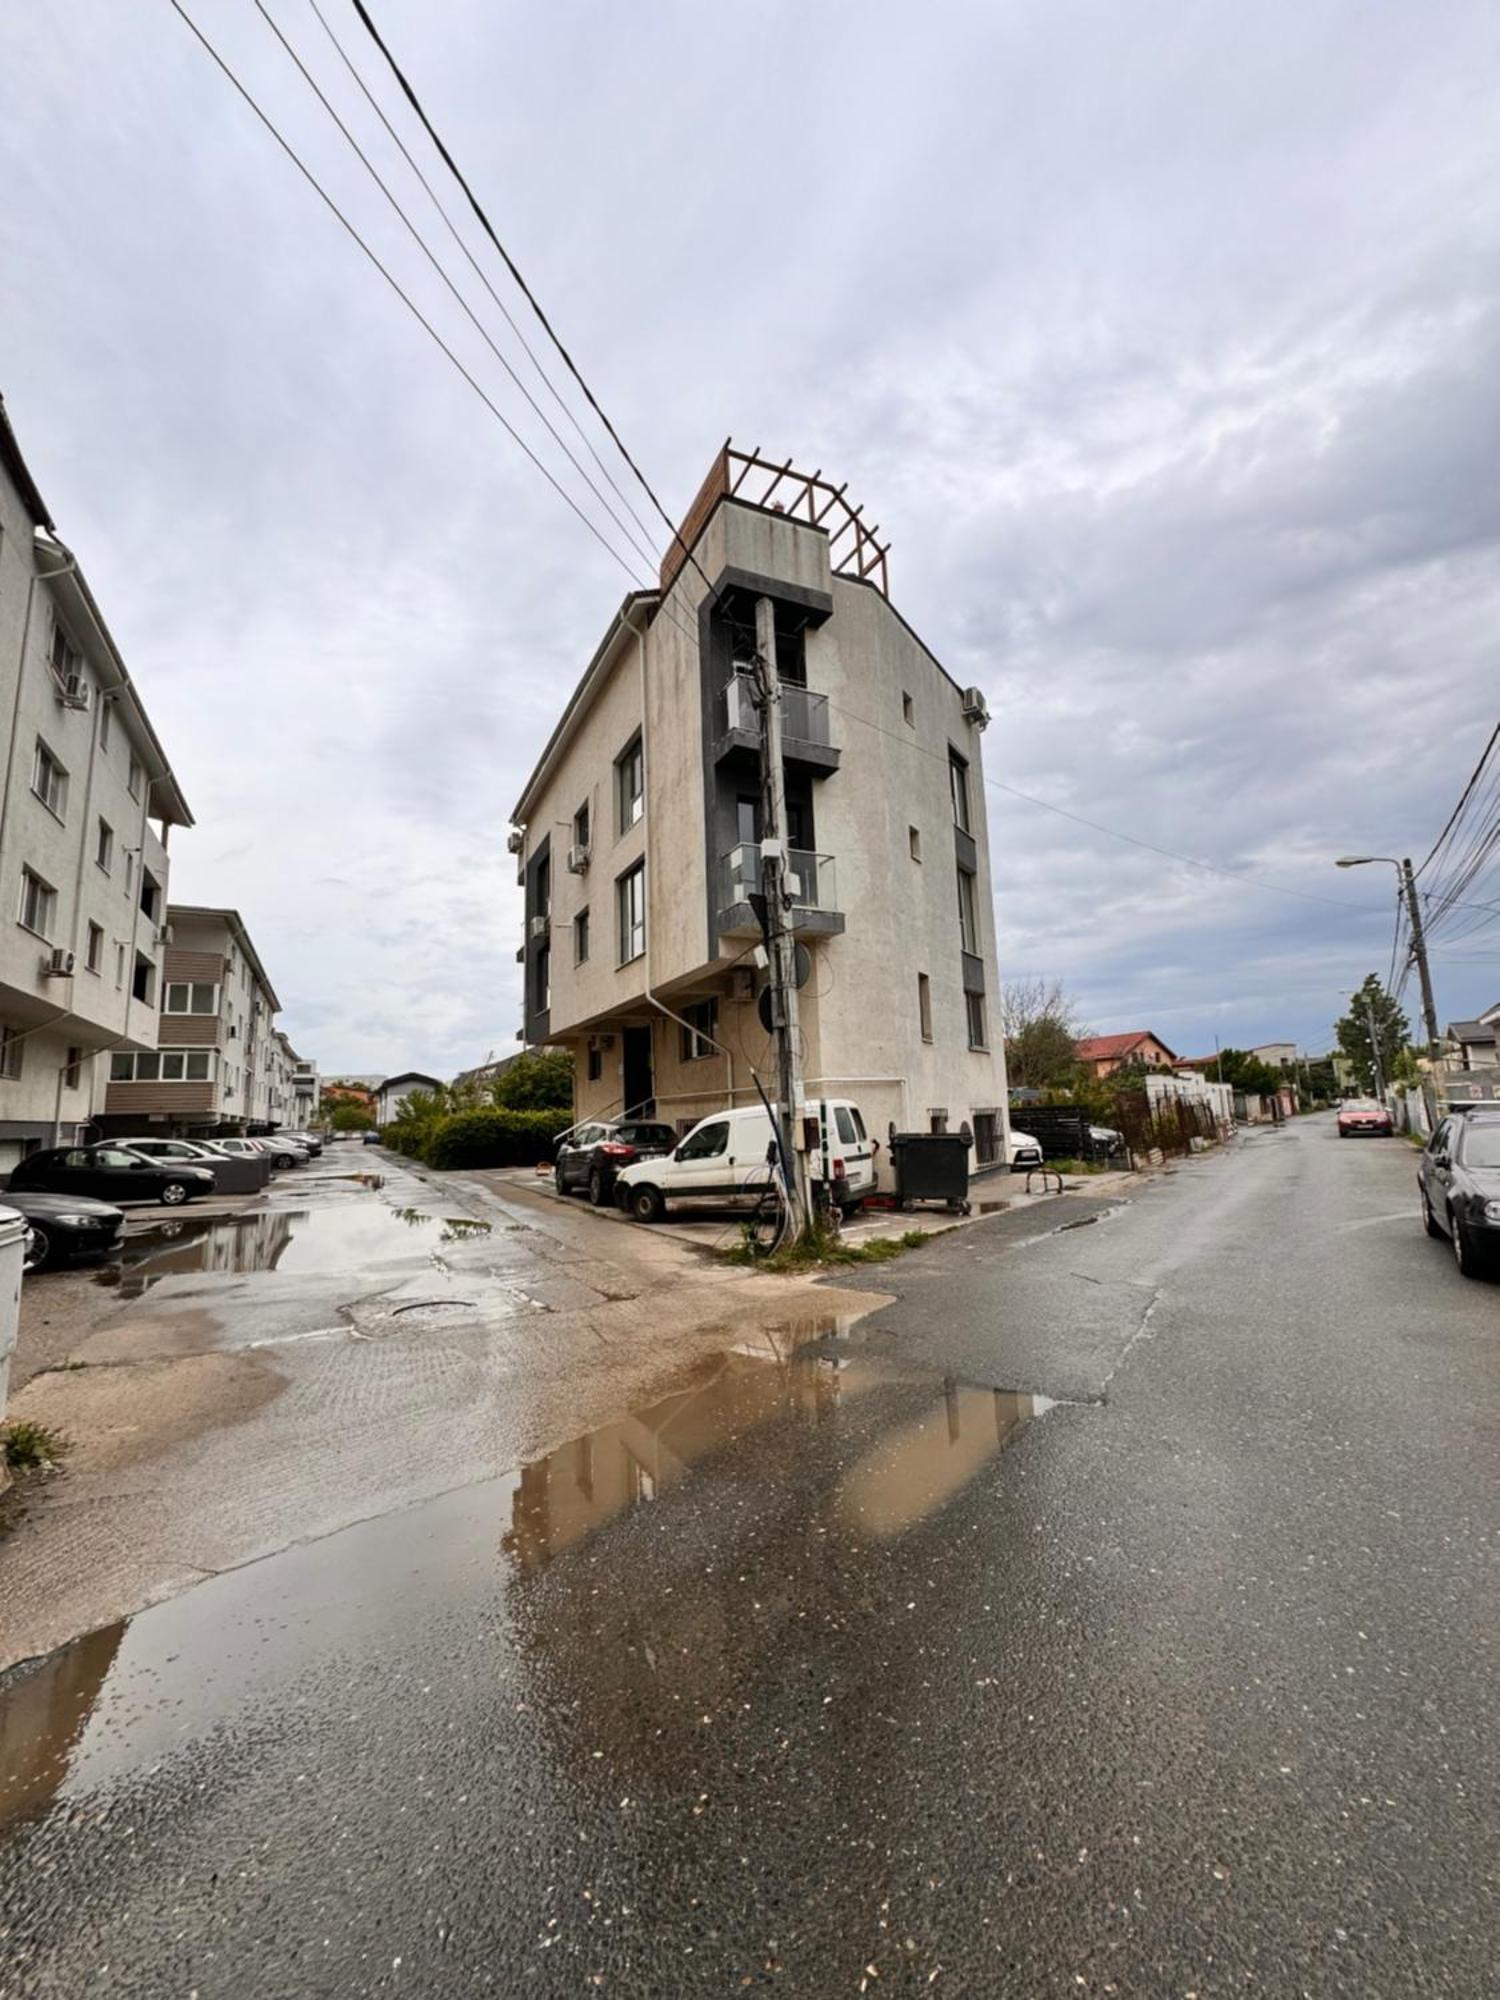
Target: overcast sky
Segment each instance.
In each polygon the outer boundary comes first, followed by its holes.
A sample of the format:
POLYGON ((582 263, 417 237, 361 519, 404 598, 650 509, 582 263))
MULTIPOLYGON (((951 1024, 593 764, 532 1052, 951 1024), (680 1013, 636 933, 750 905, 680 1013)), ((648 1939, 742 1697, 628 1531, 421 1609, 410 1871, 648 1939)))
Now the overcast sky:
MULTIPOLYGON (((1190 5, 1181 0, 517 7, 492 0, 370 0, 378 20, 541 299, 671 509, 683 510, 725 435, 833 473, 892 539, 892 596, 955 677, 989 693, 988 774, 1100 822, 1235 871, 1235 883, 1162 859, 992 790, 989 802, 1002 972, 1062 977, 1096 1030, 1151 1026, 1182 1052, 1282 1038, 1325 1047, 1343 990, 1390 956, 1390 871, 1334 872, 1338 852, 1425 853, 1500 713, 1500 14, 1490 3, 1190 5)), ((629 579, 546 486, 362 258, 163 0, 8 1, 0 69, 0 387, 50 508, 104 606, 199 821, 173 844, 173 896, 239 907, 281 995, 288 1032, 326 1071, 452 1070, 517 1045, 519 904, 504 842, 509 806, 629 579)), ((562 462, 274 40, 252 0, 184 1, 517 427, 562 462)), ((304 0, 265 0, 433 237, 447 242, 304 0)), ((1500 999, 1500 920, 1435 963, 1444 1020, 1500 999)), ((347 0, 318 1, 394 119, 397 102, 347 0)))

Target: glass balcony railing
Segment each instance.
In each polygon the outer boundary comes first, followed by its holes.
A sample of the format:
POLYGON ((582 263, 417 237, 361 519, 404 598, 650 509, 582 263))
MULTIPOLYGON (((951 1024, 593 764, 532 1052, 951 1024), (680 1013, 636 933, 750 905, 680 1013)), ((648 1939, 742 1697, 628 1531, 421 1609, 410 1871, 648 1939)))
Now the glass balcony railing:
MULTIPOLYGON (((784 880, 794 910, 834 914, 838 909, 834 857, 802 850, 788 850, 784 880)), ((762 870, 760 846, 745 842, 731 850, 723 859, 726 882, 725 907, 742 904, 761 890, 762 870)))
MULTIPOLYGON (((781 688, 783 740, 832 747, 827 697, 794 683, 783 682, 781 688)), ((753 681, 747 673, 737 673, 726 683, 722 693, 725 727, 728 731, 759 732, 759 720, 753 697, 753 681)))

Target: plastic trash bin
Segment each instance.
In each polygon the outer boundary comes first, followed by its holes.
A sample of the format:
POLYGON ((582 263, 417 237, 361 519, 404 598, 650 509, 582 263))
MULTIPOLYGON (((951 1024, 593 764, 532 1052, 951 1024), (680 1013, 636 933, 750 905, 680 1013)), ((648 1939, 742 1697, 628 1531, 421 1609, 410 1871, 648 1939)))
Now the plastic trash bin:
POLYGON ((907 1209, 916 1201, 941 1201, 953 1212, 969 1213, 969 1140, 961 1133, 895 1133, 890 1140, 896 1183, 895 1192, 898 1208, 907 1209))

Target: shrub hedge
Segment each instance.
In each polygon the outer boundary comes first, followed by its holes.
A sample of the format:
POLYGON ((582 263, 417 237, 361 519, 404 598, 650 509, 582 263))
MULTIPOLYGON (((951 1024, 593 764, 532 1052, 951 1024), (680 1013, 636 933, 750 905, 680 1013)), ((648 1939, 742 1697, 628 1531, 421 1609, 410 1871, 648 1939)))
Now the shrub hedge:
POLYGON ((485 1108, 449 1114, 414 1136, 416 1143, 401 1149, 412 1151, 428 1165, 438 1169, 532 1165, 551 1160, 557 1138, 573 1121, 571 1110, 509 1110, 485 1108))

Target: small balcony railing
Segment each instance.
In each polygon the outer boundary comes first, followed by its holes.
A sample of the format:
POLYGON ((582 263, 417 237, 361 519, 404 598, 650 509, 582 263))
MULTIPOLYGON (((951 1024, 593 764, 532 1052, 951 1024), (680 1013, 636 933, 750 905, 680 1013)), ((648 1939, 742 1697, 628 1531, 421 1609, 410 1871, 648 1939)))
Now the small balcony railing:
MULTIPOLYGON (((797 912, 832 914, 838 910, 835 864, 833 856, 801 850, 788 850, 783 878, 784 887, 790 895, 794 924, 797 912)), ((748 903, 749 897, 762 891, 762 867, 760 847, 746 842, 732 849, 723 859, 726 882, 725 907, 731 909, 748 903)))
MULTIPOLYGON (((783 742, 832 748, 828 697, 794 683, 782 682, 781 688, 783 742)), ((750 674, 736 673, 723 687, 724 728, 729 732, 758 733, 760 724, 753 696, 754 685, 750 674)))

